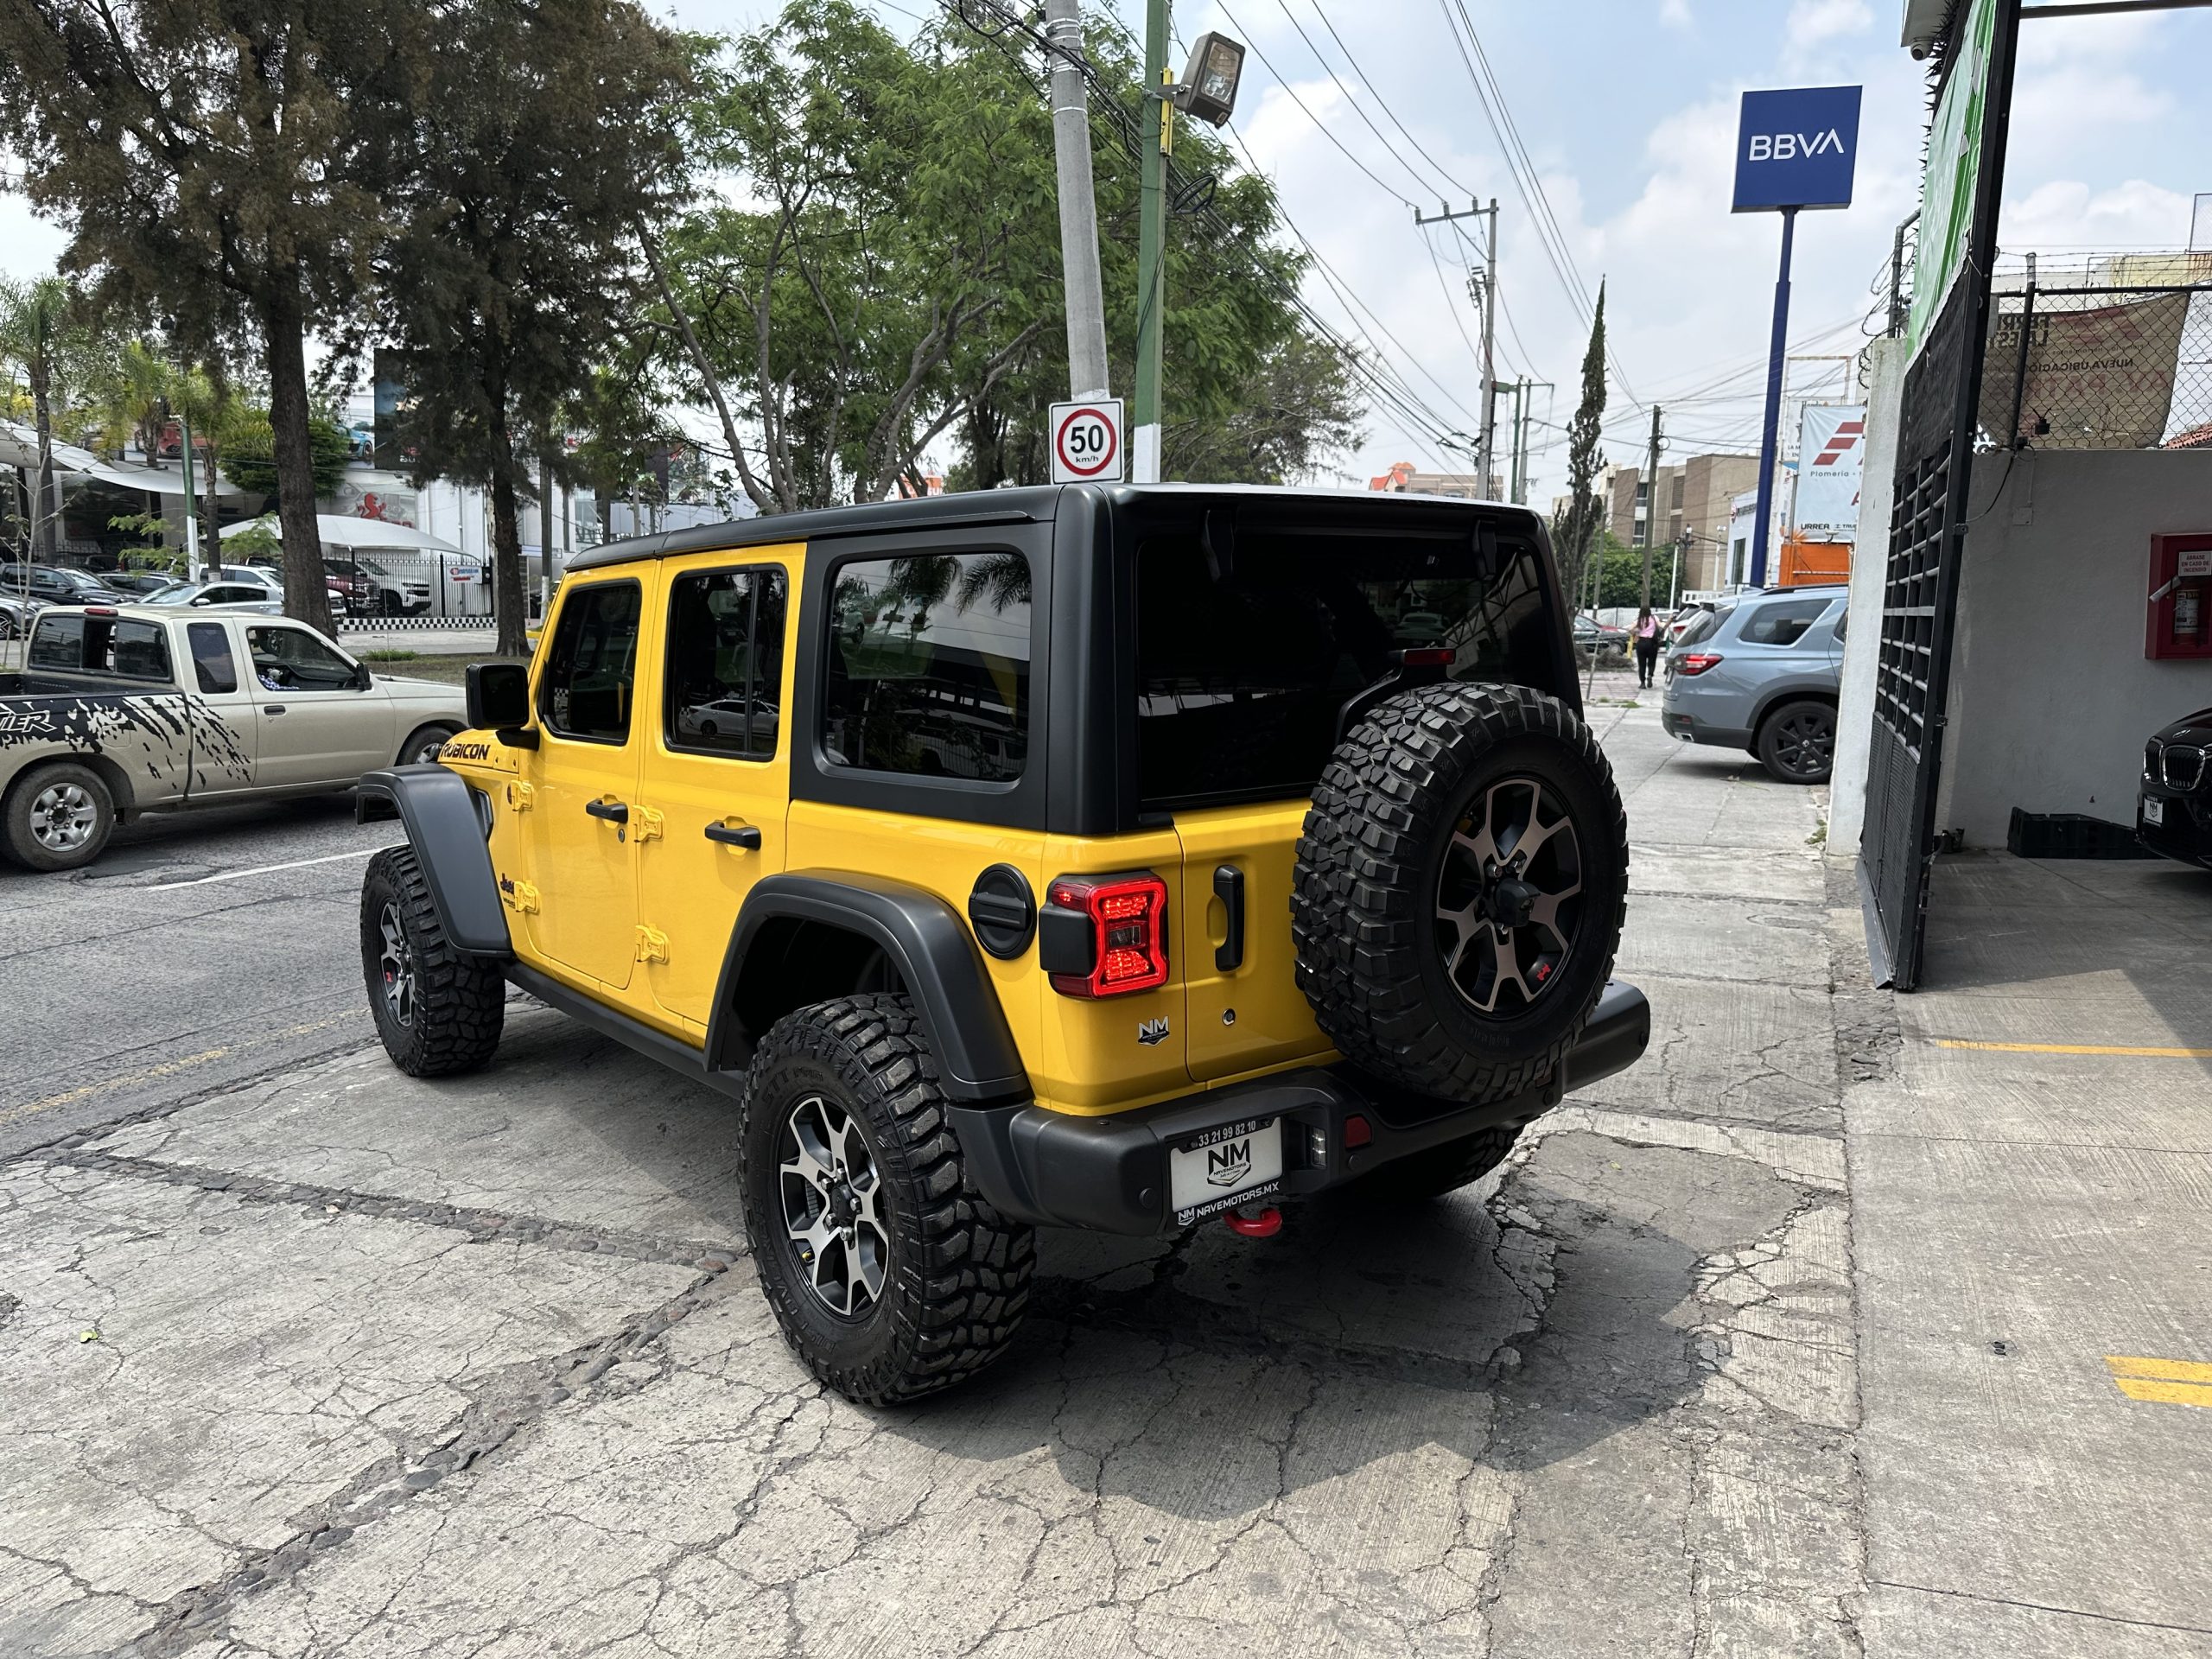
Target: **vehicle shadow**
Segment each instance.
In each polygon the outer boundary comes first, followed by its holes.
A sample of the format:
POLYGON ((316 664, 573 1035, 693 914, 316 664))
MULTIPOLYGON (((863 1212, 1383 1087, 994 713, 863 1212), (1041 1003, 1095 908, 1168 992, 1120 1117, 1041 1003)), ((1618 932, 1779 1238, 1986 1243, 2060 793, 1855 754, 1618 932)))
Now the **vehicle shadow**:
POLYGON ((1384 1469, 1449 1479, 1476 1468, 1506 1472, 1550 1466, 1677 1405, 1700 1385, 1695 1331, 1683 1312, 1702 1258, 1781 1223, 1791 1198, 1781 1184, 1676 1236, 1667 1216, 1690 1154, 1569 1134, 1546 1140, 1524 1166, 1440 1202, 1385 1207, 1342 1194, 1298 1207, 1275 1240, 1247 1243, 1215 1223, 1165 1244, 1052 1232, 1040 1236, 1040 1274, 1025 1332, 1000 1367, 942 1399, 884 1415, 889 1431, 955 1454, 1009 1461, 1047 1452, 1068 1485, 1192 1520, 1227 1520, 1321 1483, 1384 1469), (1617 1206, 1599 1190, 1607 1183, 1647 1188, 1641 1198, 1617 1206))

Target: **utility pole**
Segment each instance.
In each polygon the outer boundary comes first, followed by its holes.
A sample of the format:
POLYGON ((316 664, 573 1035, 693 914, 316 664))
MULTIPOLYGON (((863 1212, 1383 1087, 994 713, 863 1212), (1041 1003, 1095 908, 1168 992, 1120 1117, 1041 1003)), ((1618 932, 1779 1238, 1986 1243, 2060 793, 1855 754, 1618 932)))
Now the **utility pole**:
POLYGON ((1523 376, 1511 388, 1515 395, 1514 438, 1511 448, 1512 470, 1510 499, 1516 505, 1526 504, 1529 474, 1529 437, 1533 424, 1533 391, 1537 389, 1554 390, 1553 383, 1540 383, 1523 376))
POLYGON ((200 528, 196 493, 192 435, 188 418, 180 405, 178 410, 183 474, 186 556, 186 581, 197 582, 201 564, 200 528))
POLYGON ((1157 483, 1160 478, 1163 391, 1164 277, 1166 168, 1172 143, 1172 109, 1167 100, 1169 16, 1168 0, 1147 0, 1143 109, 1140 115, 1140 232, 1136 362, 1131 449, 1132 482, 1157 483))
POLYGON ((1654 404, 1649 444, 1649 457, 1644 479, 1646 512, 1640 539, 1644 550, 1642 569, 1640 604, 1649 607, 1657 518, 1660 510, 1657 472, 1662 442, 1662 409, 1654 404))
POLYGON ((1487 207, 1474 200, 1466 210, 1456 211, 1441 203, 1439 214, 1426 216, 1417 206, 1414 212, 1417 226, 1470 218, 1488 219, 1484 271, 1469 277, 1470 297, 1480 307, 1482 396, 1482 422, 1477 450, 1478 492, 1486 497, 1490 494, 1494 468, 1494 442, 1497 392, 1494 347, 1498 232, 1497 200, 1493 197, 1487 207))
MULTIPOLYGON (((1109 389, 1086 85, 1084 81, 1080 0, 1046 0, 1046 32, 1054 54, 1051 85, 1071 397, 1105 397, 1109 389)), ((1153 171, 1148 166, 1145 175, 1147 192, 1152 187, 1153 171)))

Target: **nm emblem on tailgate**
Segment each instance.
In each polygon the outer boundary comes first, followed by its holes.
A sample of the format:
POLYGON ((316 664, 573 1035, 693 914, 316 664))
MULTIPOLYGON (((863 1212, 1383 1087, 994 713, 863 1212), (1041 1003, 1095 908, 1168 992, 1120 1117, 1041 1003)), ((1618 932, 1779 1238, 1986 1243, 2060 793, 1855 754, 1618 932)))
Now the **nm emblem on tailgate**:
POLYGON ((1155 1046, 1166 1039, 1169 1034, 1169 1022, 1164 1018, 1155 1018, 1141 1022, 1137 1039, 1142 1046, 1155 1046))

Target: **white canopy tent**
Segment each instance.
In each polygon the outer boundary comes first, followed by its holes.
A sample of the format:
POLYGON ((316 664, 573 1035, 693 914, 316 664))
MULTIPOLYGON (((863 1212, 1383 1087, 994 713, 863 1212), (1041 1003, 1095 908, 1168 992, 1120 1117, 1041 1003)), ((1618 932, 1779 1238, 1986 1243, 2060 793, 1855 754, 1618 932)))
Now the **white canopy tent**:
MULTIPOLYGON (((174 470, 106 460, 82 448, 55 440, 51 445, 52 462, 60 479, 90 478, 119 487, 159 495, 181 497, 186 493, 182 468, 174 470)), ((0 421, 0 466, 35 472, 40 462, 35 429, 17 423, 0 421)), ((218 474, 213 493, 219 499, 239 499, 245 492, 218 474)), ((207 489, 205 474, 195 471, 195 482, 203 494, 207 489)))
MULTIPOLYGON (((318 539, 326 546, 353 550, 384 549, 429 553, 461 555, 462 550, 447 540, 409 526, 383 521, 327 514, 316 515, 318 539)), ((226 539, 258 527, 274 535, 279 527, 274 513, 225 527, 219 534, 226 539)))

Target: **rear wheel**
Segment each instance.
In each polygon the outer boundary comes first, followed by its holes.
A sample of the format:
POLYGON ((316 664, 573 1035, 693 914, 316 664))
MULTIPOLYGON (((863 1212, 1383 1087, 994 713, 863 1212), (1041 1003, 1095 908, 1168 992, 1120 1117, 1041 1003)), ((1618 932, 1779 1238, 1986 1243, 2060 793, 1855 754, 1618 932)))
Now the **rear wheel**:
POLYGON ((112 795, 105 781, 92 769, 75 763, 60 762, 36 767, 18 781, 8 796, 4 814, 7 844, 14 857, 32 870, 51 872, 79 868, 98 858, 113 831, 115 814, 112 795))
POLYGON ((404 846, 384 849, 372 859, 364 877, 359 918, 360 947, 366 989, 376 1027, 390 1058, 406 1073, 422 1077, 473 1071, 486 1062, 498 1046, 504 1020, 505 983, 495 965, 458 951, 447 937, 414 850, 404 846))
POLYGON ((1345 736, 1325 768, 1299 842, 1292 906, 1298 977, 1322 1029, 1347 1058, 1402 1088, 1448 1100, 1496 1100, 1548 1081, 1583 1027, 1610 973, 1624 916, 1627 858, 1625 819, 1608 765, 1584 724, 1559 701, 1519 686, 1443 684, 1403 692, 1377 705, 1345 736))
POLYGON ((1817 701, 1799 701, 1783 704, 1770 713, 1762 723, 1755 742, 1755 753, 1764 768, 1780 782, 1811 785, 1828 782, 1832 771, 1837 720, 1836 708, 1817 701))
POLYGON ((969 1185, 961 1150, 950 1128, 931 1051, 910 1001, 899 995, 859 995, 817 1004, 784 1017, 762 1039, 749 1071, 740 1120, 743 1207, 762 1288, 791 1348, 822 1382, 861 1404, 910 1400, 963 1381, 1000 1357, 1019 1325, 1034 1266, 1034 1231, 1000 1217, 969 1185))

